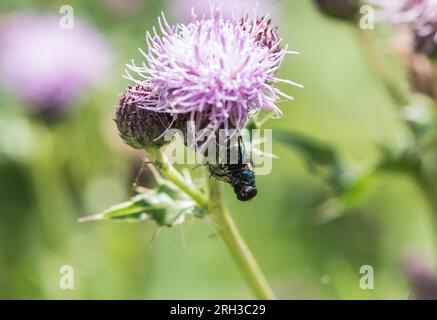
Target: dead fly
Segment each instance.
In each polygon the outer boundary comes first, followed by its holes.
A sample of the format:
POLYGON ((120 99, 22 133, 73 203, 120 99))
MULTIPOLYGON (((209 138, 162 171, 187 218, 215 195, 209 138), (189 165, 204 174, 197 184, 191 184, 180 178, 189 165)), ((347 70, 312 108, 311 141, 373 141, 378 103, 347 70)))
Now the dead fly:
MULTIPOLYGON (((255 180, 255 174, 251 156, 246 153, 242 137, 239 135, 237 145, 231 146, 227 145, 225 160, 217 161, 213 164, 208 162, 207 166, 210 173, 215 178, 230 184, 233 188, 238 200, 243 201, 247 201, 255 197, 257 193, 257 190, 255 180), (237 161, 230 161, 233 160, 231 156, 236 153, 237 155, 237 161)), ((217 159, 221 159, 218 156, 217 159)))

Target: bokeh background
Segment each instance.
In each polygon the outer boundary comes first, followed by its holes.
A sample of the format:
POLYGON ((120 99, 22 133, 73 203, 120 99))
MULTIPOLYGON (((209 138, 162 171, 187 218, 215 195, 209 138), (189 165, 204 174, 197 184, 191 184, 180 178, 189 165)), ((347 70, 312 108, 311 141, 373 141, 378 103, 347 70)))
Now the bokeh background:
MULTIPOLYGON (((65 115, 45 118, 22 96, 28 85, 11 87, 11 81, 3 73, 0 91, 0 298, 7 299, 250 299, 252 295, 222 242, 205 221, 193 219, 178 227, 160 229, 152 242, 157 227, 150 223, 128 224, 108 222, 79 224, 78 219, 82 216, 98 212, 129 197, 143 154, 122 144, 113 121, 113 113, 119 94, 130 84, 123 77, 125 64, 133 58, 141 61, 137 48, 145 46, 145 31, 157 23, 157 17, 163 10, 171 23, 188 18, 188 1, 138 0, 56 1, 2 0, 0 4, 0 36, 5 30, 6 22, 24 16, 59 17, 60 6, 67 4, 73 6, 75 21, 90 29, 101 47, 96 51, 88 49, 86 41, 74 43, 75 49, 84 48, 90 69, 99 72, 91 84, 77 91, 65 115), (61 290, 59 268, 70 264, 74 269, 75 290, 61 290)), ((258 178, 259 195, 252 201, 243 203, 237 201, 230 188, 226 188, 226 201, 248 243, 277 294, 281 299, 404 299, 409 297, 413 287, 407 266, 414 264, 420 268, 433 270, 437 243, 433 231, 433 213, 417 185, 408 175, 397 172, 372 175, 351 205, 341 205, 327 181, 309 171, 305 159, 286 145, 275 142, 272 149, 278 158, 274 159, 272 174, 258 178), (361 290, 359 268, 369 264, 375 271, 374 290, 361 290)), ((301 55, 287 57, 279 76, 304 84, 304 89, 288 89, 296 99, 281 105, 285 117, 267 123, 266 127, 294 132, 328 143, 341 153, 352 167, 371 162, 377 157, 379 144, 397 148, 405 142, 405 130, 396 107, 367 61, 354 28, 349 24, 322 15, 311 1, 291 0, 261 1, 261 7, 270 10, 284 42, 301 55)), ((5 61, 13 73, 39 72, 22 65, 19 58, 5 61)), ((73 49, 64 53, 74 67, 78 56, 73 49)), ((393 72, 403 77, 402 65, 392 58, 393 72)), ((382 28, 374 30, 383 43, 388 37, 388 31, 382 28)), ((38 42, 29 41, 27 53, 37 52, 38 42)))

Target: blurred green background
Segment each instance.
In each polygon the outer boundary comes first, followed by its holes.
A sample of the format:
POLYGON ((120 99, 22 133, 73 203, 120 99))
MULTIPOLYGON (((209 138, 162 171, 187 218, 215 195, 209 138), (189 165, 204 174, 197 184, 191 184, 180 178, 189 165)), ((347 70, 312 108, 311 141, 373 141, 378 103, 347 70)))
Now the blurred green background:
MULTIPOLYGON (((119 93, 127 87, 128 81, 122 78, 125 64, 133 58, 139 61, 138 47, 144 47, 145 31, 153 26, 160 11, 166 11, 169 21, 176 22, 169 9, 172 3, 158 0, 128 0, 135 8, 122 13, 114 0, 70 1, 76 17, 92 25, 104 35, 113 56, 112 64, 100 87, 88 93, 68 116, 56 125, 47 127, 28 115, 18 99, 5 89, 0 88, 0 299, 216 299, 253 298, 225 247, 207 222, 195 219, 175 228, 159 230, 156 239, 149 243, 157 227, 149 223, 127 224, 107 222, 78 224, 79 217, 100 211, 129 197, 142 154, 123 145, 112 120, 119 93), (71 265, 74 269, 75 290, 61 290, 59 285, 61 265, 71 265)), ((408 297, 411 289, 402 267, 403 260, 413 255, 430 263, 435 261, 435 248, 431 222, 431 211, 415 183, 402 174, 384 174, 372 178, 372 188, 360 201, 328 221, 319 221, 320 206, 332 197, 332 190, 322 179, 310 173, 301 157, 281 143, 273 143, 274 152, 279 158, 274 160, 272 174, 257 178, 259 196, 247 203, 237 202, 231 188, 226 187, 226 201, 243 234, 279 298, 288 299, 403 299, 408 297), (368 264, 375 269, 375 290, 361 290, 359 268, 368 264)), ((358 41, 356 31, 350 25, 321 15, 311 1, 284 0, 275 2, 275 20, 285 44, 302 54, 286 58, 279 76, 304 84, 304 89, 285 89, 295 95, 295 100, 281 104, 285 117, 267 123, 266 128, 291 130, 329 143, 356 163, 364 163, 375 158, 378 143, 395 147, 402 145, 405 133, 396 108, 366 60, 358 41)), ((63 1, 42 1, 2 0, 0 6, 1 14, 32 11, 57 15, 63 1)))

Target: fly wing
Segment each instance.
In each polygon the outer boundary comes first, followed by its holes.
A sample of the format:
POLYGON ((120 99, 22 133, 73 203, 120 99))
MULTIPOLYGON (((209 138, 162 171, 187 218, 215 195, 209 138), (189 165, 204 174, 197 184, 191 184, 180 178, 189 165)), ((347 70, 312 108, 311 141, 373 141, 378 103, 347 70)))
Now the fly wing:
POLYGON ((223 165, 218 165, 208 164, 208 170, 210 174, 210 175, 219 180, 230 184, 231 182, 231 178, 229 174, 223 165))
POLYGON ((254 171, 255 166, 253 160, 252 149, 251 147, 248 154, 243 138, 241 137, 243 136, 239 136, 238 141, 238 146, 240 154, 242 164, 246 164, 254 171))

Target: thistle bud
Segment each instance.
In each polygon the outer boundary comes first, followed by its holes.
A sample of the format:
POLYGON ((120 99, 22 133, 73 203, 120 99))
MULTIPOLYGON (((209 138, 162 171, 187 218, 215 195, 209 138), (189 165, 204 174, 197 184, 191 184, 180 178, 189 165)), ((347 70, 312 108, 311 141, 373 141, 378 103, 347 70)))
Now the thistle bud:
POLYGON ((436 41, 437 31, 434 30, 434 32, 428 35, 424 36, 418 35, 420 34, 415 34, 415 50, 419 53, 425 54, 426 55, 434 59, 436 58, 437 54, 436 41))
POLYGON ((384 21, 399 26, 407 26, 414 36, 414 41, 413 46, 415 51, 419 53, 424 54, 435 59, 437 43, 437 2, 434 0, 399 0, 395 1, 381 0, 373 0, 372 3, 376 4, 378 7, 377 15, 381 21, 384 21))
POLYGON ((325 14, 332 17, 341 19, 346 20, 353 20, 358 13, 360 1, 358 0, 314 0, 319 9, 325 14))
POLYGON ((151 110, 156 103, 157 98, 150 87, 138 85, 136 86, 130 86, 121 96, 115 112, 115 120, 121 137, 125 143, 134 148, 141 149, 148 147, 161 147, 170 142, 164 137, 165 133, 173 123, 173 116, 166 113, 161 113, 151 110))
POLYGON ((431 61, 425 56, 420 54, 417 54, 412 56, 410 63, 410 68, 409 72, 410 80, 411 85, 414 91, 427 95, 435 100, 436 96, 436 78, 433 65, 431 61))
POLYGON ((402 30, 401 32, 397 32, 394 38, 393 47, 398 55, 403 59, 405 64, 408 68, 409 81, 412 89, 415 92, 427 95, 433 99, 436 99, 436 86, 437 82, 433 63, 429 57, 416 51, 415 44, 417 39, 413 33, 408 30, 402 30))

